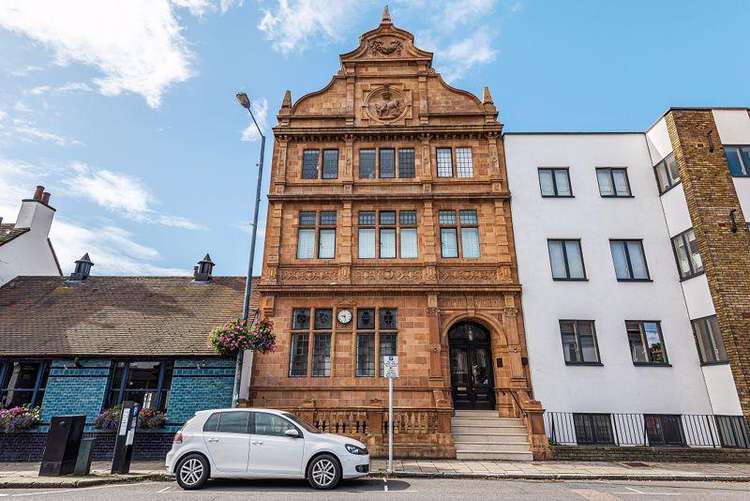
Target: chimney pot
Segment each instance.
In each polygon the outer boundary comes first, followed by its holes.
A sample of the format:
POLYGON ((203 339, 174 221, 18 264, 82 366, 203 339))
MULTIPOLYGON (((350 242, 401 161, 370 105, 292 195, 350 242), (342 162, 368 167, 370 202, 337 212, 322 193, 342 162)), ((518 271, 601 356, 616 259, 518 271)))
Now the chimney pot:
POLYGON ((50 193, 45 191, 42 195, 41 202, 46 205, 49 205, 49 202, 51 195, 50 193))
POLYGON ((212 261, 209 254, 206 254, 204 258, 198 262, 197 266, 194 267, 194 281, 202 283, 209 282, 212 280, 212 270, 215 264, 212 261))
POLYGON ((73 273, 71 273, 69 281, 78 282, 86 280, 90 274, 91 267, 95 264, 90 260, 88 253, 85 253, 83 257, 76 261, 75 262, 76 265, 73 273))
POLYGON ((33 198, 33 199, 41 202, 44 191, 44 186, 38 185, 36 188, 33 198))

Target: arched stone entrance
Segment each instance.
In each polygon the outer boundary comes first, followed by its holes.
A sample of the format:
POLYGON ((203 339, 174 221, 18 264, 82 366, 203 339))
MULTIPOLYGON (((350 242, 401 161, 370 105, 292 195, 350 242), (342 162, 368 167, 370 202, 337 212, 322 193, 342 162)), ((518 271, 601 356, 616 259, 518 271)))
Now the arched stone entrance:
POLYGON ((454 409, 495 409, 494 383, 490 334, 488 330, 480 324, 469 321, 462 321, 449 328, 448 335, 451 384, 454 409))

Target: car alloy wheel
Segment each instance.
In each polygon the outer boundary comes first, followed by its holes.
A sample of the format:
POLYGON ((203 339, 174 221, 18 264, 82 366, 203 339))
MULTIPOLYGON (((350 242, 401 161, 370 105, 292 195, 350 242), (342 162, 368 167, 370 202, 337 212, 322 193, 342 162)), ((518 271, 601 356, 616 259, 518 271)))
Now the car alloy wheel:
POLYGON ((208 466, 206 460, 200 456, 196 455, 191 455, 182 460, 177 470, 177 476, 178 484, 184 489, 190 490, 201 488, 206 482, 208 475, 208 466))
POLYGON ((332 456, 326 455, 317 458, 310 467, 309 480, 313 487, 320 489, 330 489, 336 486, 340 479, 340 469, 337 462, 332 456))

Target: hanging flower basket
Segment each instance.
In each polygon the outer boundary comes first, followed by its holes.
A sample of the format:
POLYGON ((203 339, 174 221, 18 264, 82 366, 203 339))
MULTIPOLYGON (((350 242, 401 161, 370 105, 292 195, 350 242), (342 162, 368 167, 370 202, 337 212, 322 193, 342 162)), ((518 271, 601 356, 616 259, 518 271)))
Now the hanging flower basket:
POLYGON ((0 431, 11 433, 21 431, 28 430, 38 425, 41 421, 40 414, 40 407, 35 407, 19 406, 6 409, 0 409, 0 431))
POLYGON ((228 322, 222 326, 214 328, 209 337, 209 346, 218 353, 225 356, 236 356, 239 351, 248 350, 264 353, 275 350, 275 336, 273 332, 273 323, 267 319, 263 319, 256 322, 249 329, 246 321, 238 320, 228 322))
MULTIPOLYGON (((104 410, 95 418, 93 425, 95 429, 111 432, 116 431, 119 425, 122 408, 118 405, 104 410)), ((166 417, 164 412, 151 409, 141 409, 138 416, 138 429, 156 429, 164 427, 166 422, 166 417)))

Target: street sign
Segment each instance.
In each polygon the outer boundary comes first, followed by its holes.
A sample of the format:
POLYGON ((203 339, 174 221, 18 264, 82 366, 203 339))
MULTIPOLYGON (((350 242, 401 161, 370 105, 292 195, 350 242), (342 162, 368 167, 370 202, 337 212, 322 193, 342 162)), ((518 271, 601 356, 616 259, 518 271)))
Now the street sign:
POLYGON ((384 356, 383 361, 384 377, 391 379, 399 378, 399 356, 384 356))

